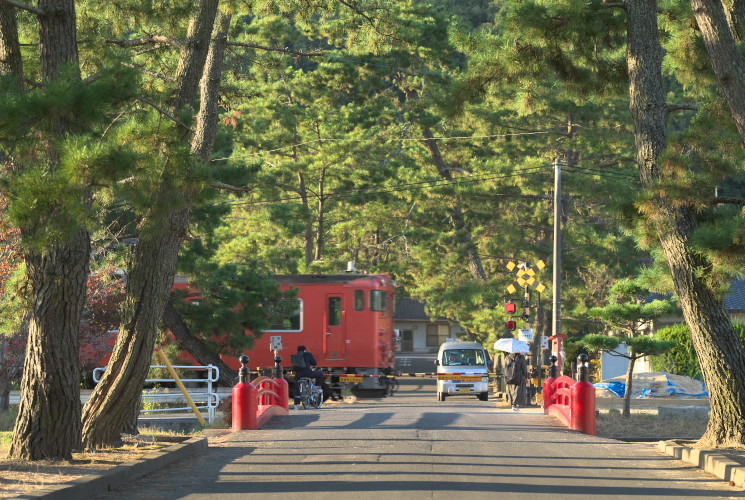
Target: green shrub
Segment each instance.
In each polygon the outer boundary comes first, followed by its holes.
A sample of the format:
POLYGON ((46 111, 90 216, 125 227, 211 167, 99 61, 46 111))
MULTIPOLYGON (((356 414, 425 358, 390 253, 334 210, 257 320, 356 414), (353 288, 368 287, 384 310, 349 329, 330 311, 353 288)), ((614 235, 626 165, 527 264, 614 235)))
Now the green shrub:
MULTIPOLYGON (((676 346, 667 352, 663 354, 651 357, 652 366, 655 370, 674 374, 687 376, 701 380, 703 380, 697 355, 693 346, 689 328, 685 323, 679 323, 671 326, 663 328, 657 331, 654 337, 664 340, 672 340, 676 342, 676 346)), ((740 338, 745 349, 745 324, 736 322, 733 325, 740 338)))
POLYGON ((12 436, 12 432, 8 431, 6 432, 0 430, 0 458, 5 457, 9 449, 12 436))
POLYGON ((6 412, 0 411, 0 432, 8 431, 12 431, 15 423, 16 418, 18 414, 18 406, 11 406, 10 410, 6 412))

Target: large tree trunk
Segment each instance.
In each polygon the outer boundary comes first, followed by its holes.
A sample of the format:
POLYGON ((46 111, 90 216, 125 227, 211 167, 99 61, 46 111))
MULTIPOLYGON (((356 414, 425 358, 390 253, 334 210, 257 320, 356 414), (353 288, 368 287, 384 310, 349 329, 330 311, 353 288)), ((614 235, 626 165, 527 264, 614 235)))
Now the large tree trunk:
POLYGON ((696 20, 702 34, 705 45, 720 87, 724 93, 731 110, 741 137, 745 140, 745 58, 741 55, 727 19, 727 15, 720 0, 692 0, 692 5, 696 20))
POLYGON ((31 286, 33 301, 26 359, 21 387, 21 400, 10 449, 9 456, 16 459, 31 460, 54 458, 70 459, 72 451, 81 447, 81 420, 79 342, 79 326, 85 299, 90 246, 87 232, 80 231, 77 237, 66 245, 57 245, 45 252, 26 253, 25 257, 29 282, 31 286))
POLYGON ((15 8, 6 4, 0 3, 0 75, 12 75, 17 78, 20 85, 23 85, 23 66, 19 40, 18 35, 18 28, 15 8))
MULTIPOLYGON (((30 244, 24 254, 32 300, 29 335, 24 373, 21 385, 22 395, 9 455, 13 459, 71 458, 72 450, 79 448, 81 440, 80 366, 79 361, 79 327, 84 304, 89 268, 90 239, 87 231, 80 229, 49 245, 30 244)), ((76 33, 76 14, 73 0, 40 0, 37 8, 55 15, 39 15, 39 46, 43 83, 47 84, 58 77, 62 68, 75 71, 67 74, 68 78, 80 80, 76 33)), ((74 116, 59 116, 54 126, 56 130, 45 146, 46 161, 50 169, 55 169, 58 162, 55 141, 67 134, 74 116)), ((26 242, 37 237, 45 228, 30 224, 21 228, 22 239, 26 242)))
MULTIPOLYGON (((711 414, 707 430, 699 443, 705 446, 725 446, 743 444, 745 436, 745 354, 722 302, 698 275, 699 270, 710 268, 709 263, 691 251, 690 237, 696 226, 695 211, 690 207, 679 207, 661 195, 652 215, 674 282, 710 394, 711 414)), ((661 175, 658 161, 667 144, 667 114, 661 69, 664 52, 660 44, 657 23, 657 3, 646 0, 628 0, 626 4, 628 37, 628 53, 627 58, 630 81, 631 110, 635 125, 637 156, 642 184, 650 188, 661 175)))
POLYGON ((202 341, 193 334, 188 326, 170 301, 166 306, 162 319, 165 326, 172 334, 181 347, 192 355, 201 364, 205 366, 210 364, 217 367, 220 372, 219 383, 227 387, 234 385, 234 381, 238 374, 233 370, 218 356, 212 353, 202 341))
MULTIPOLYGON (((147 375, 158 332, 158 326, 171 291, 180 246, 187 233, 193 193, 187 192, 176 193, 166 174, 159 195, 163 200, 154 200, 153 207, 170 206, 166 214, 152 213, 145 218, 129 272, 119 334, 109 367, 84 408, 83 441, 87 447, 96 448, 118 441, 121 433, 135 425, 132 419, 138 414, 132 409, 139 406, 142 387, 147 375), (165 200, 173 199, 176 194, 180 195, 181 203, 175 206, 165 200)), ((202 0, 191 19, 188 40, 181 54, 177 77, 178 89, 172 101, 172 112, 187 107, 196 108, 196 97, 205 69, 218 4, 218 0, 202 0)), ((209 141, 210 134, 206 119, 201 116, 197 119, 198 136, 209 141)), ((204 151, 192 142, 192 149, 203 159, 204 151)), ((199 114, 208 113, 208 104, 203 104, 199 114)))
MULTIPOLYGON (((462 248, 465 253, 468 268, 473 278, 480 281, 487 281, 487 276, 481 260, 477 245, 474 240, 465 218, 460 202, 456 200, 453 207, 450 210, 450 215, 451 223, 456 232, 457 240, 462 244, 462 248)), ((449 181, 453 180, 452 176, 445 162, 438 145, 430 128, 425 126, 422 130, 425 139, 425 143, 429 150, 434 164, 442 178, 449 181)))

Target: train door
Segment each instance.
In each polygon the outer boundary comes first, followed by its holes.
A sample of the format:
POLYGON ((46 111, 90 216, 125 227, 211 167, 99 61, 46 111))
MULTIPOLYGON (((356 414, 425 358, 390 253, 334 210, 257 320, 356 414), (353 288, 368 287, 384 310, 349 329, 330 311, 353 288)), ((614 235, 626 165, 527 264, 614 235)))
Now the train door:
POLYGON ((344 357, 345 327, 345 314, 343 306, 343 296, 340 294, 327 294, 326 299, 325 324, 325 337, 324 348, 326 359, 341 359, 344 357))

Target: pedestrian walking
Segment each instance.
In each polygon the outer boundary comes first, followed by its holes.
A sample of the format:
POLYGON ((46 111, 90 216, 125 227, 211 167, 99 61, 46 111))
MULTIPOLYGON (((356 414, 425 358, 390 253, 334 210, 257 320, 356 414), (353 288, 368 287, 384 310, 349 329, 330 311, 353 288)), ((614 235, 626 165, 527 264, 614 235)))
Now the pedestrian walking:
POLYGON ((527 361, 523 355, 519 352, 509 354, 505 361, 504 376, 509 400, 512 405, 512 410, 517 412, 519 408, 527 405, 527 382, 529 375, 527 361))

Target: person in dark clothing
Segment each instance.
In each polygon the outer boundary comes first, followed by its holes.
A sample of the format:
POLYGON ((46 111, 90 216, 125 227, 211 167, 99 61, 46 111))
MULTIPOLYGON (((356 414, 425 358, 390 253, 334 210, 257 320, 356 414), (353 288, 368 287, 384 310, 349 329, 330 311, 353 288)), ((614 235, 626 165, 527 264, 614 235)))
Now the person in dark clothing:
POLYGON ((313 368, 317 366, 317 362, 313 354, 307 351, 305 345, 301 345, 297 347, 298 355, 302 353, 305 363, 305 367, 301 368, 297 368, 293 366, 295 373, 295 385, 294 404, 296 409, 301 403, 297 393, 298 381, 302 378, 309 378, 313 380, 317 386, 323 388, 324 398, 324 402, 328 393, 328 388, 325 383, 324 378, 324 373, 313 368))
POLYGON ((513 411, 518 411, 518 407, 523 407, 527 405, 527 381, 529 377, 529 371, 527 361, 521 353, 512 353, 506 357, 505 363, 506 372, 514 373, 514 378, 506 384, 509 399, 512 405, 513 411))

